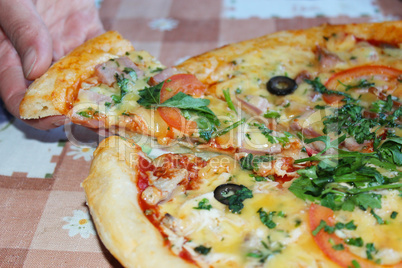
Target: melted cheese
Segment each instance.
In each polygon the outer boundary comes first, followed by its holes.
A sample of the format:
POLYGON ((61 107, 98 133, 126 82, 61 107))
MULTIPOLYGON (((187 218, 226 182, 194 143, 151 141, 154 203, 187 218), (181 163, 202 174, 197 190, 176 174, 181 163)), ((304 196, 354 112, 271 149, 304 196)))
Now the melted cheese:
MULTIPOLYGON (((188 250, 201 267, 331 267, 339 267, 328 259, 314 241, 310 230, 308 216, 309 204, 298 198, 286 189, 290 184, 284 184, 282 188, 278 188, 276 182, 270 181, 257 182, 232 159, 228 157, 220 156, 210 160, 208 165, 199 171, 201 184, 197 190, 190 190, 177 195, 169 201, 159 206, 161 215, 170 214, 175 220, 175 229, 173 233, 169 229, 168 234, 172 247, 178 252, 181 247, 188 250), (229 182, 245 186, 253 192, 253 198, 247 199, 243 202, 244 207, 239 214, 231 213, 227 206, 217 201, 214 197, 213 191, 218 186, 229 182), (276 227, 271 229, 263 224, 257 212, 261 209, 267 213, 276 212, 272 219, 276 223, 276 227), (207 255, 198 254, 194 249, 201 245, 212 249, 207 255), (202 199, 212 206, 211 210, 201 209, 196 209, 202 199), (251 257, 253 253, 270 255, 261 262, 261 257, 251 257)), ((373 256, 384 264, 394 264, 402 260, 402 231, 400 227, 402 210, 402 199, 397 191, 383 192, 384 196, 382 209, 375 209, 378 215, 388 222, 384 225, 379 225, 373 215, 356 208, 354 212, 342 211, 335 212, 335 221, 345 223, 353 220, 358 229, 337 231, 338 236, 345 238, 361 237, 365 243, 373 243, 378 251, 373 256), (390 219, 390 214, 394 211, 400 213, 396 219, 390 219)), ((366 248, 349 246, 351 252, 364 258, 366 248)))

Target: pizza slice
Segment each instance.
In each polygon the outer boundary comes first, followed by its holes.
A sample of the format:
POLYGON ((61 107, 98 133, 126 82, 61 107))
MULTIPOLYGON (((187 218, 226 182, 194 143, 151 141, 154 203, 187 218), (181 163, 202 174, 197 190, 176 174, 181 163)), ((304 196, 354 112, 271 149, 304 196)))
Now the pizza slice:
MULTIPOLYGON (((317 137, 324 134, 322 122, 323 115, 320 109, 346 103, 342 100, 358 99, 361 94, 367 92, 363 106, 367 106, 374 100, 384 100, 390 95, 399 99, 402 93, 400 84, 401 66, 398 33, 402 29, 400 21, 387 23, 338 26, 326 25, 306 30, 282 32, 224 47, 193 58, 174 68, 166 68, 146 52, 133 50, 132 46, 117 33, 109 32, 81 46, 53 66, 46 74, 31 85, 21 105, 21 116, 26 119, 61 114, 67 115, 73 122, 94 128, 105 128, 113 133, 132 138, 139 134, 156 138, 159 144, 170 146, 177 142, 188 147, 229 153, 278 154, 296 159, 306 157, 299 151, 304 147, 309 155, 319 152, 323 146, 306 146, 303 139, 317 137)), ((345 144, 349 149, 360 150, 367 145, 350 137, 345 144)))
MULTIPOLYGON (((275 181, 270 176, 264 177, 250 171, 249 165, 261 167, 271 164, 269 159, 257 157, 250 161, 239 161, 228 155, 213 156, 206 160, 191 154, 164 154, 152 160, 138 146, 115 136, 104 140, 95 152, 90 174, 83 184, 92 216, 102 242, 125 267, 347 267, 402 267, 402 248, 399 216, 402 212, 402 201, 397 190, 383 188, 379 191, 354 186, 345 181, 328 183, 325 187, 327 192, 347 193, 348 197, 342 196, 344 204, 348 203, 349 209, 328 208, 330 199, 321 198, 321 205, 314 203, 313 185, 308 185, 306 175, 311 173, 321 165, 299 166, 299 178, 304 180, 300 193, 307 189, 306 196, 310 194, 310 198, 300 198, 292 182, 275 181)), ((317 184, 323 183, 324 178, 314 178, 317 184)))

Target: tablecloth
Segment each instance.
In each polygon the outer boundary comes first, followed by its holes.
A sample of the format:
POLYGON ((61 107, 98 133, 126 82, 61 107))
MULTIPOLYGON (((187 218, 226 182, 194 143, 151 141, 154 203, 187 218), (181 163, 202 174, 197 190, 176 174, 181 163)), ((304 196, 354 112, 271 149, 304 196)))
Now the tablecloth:
MULTIPOLYGON (((68 125, 48 131, 37 130, 12 117, 0 105, 0 267, 121 267, 118 263, 101 243, 96 233, 86 206, 84 193, 80 184, 87 175, 95 146, 103 138, 85 128, 68 125)), ((107 30, 117 30, 126 38, 132 41, 136 49, 145 49, 168 66, 176 64, 190 57, 229 43, 244 40, 282 30, 307 28, 325 23, 338 24, 402 19, 402 2, 398 0, 201 0, 98 0, 102 22, 107 30)))

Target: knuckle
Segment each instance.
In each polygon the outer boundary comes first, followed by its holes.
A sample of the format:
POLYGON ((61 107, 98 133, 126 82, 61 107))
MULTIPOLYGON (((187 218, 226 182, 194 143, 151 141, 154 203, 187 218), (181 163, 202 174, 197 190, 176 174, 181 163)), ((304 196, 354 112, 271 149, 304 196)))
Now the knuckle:
POLYGON ((33 41, 33 40, 39 36, 39 30, 37 26, 37 25, 30 24, 23 20, 17 19, 17 20, 10 22, 10 29, 9 37, 14 46, 19 46, 21 45, 20 40, 23 44, 30 45, 33 41))

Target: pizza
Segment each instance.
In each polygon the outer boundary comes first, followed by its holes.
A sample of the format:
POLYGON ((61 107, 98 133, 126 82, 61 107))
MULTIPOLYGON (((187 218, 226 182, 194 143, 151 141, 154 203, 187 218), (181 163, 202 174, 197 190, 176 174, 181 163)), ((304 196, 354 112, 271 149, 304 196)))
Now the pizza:
POLYGON ((328 25, 296 31, 284 31, 222 47, 192 58, 177 66, 167 68, 145 51, 137 51, 117 33, 109 32, 82 45, 50 68, 48 72, 31 85, 20 107, 21 117, 30 119, 59 114, 66 115, 75 123, 94 128, 103 128, 120 135, 107 138, 97 148, 88 178, 83 183, 92 217, 103 243, 125 267, 318 267, 402 267, 402 234, 401 230, 402 196, 402 105, 402 21, 370 24, 328 25), (147 153, 150 145, 165 150, 158 157, 150 157, 147 153))

